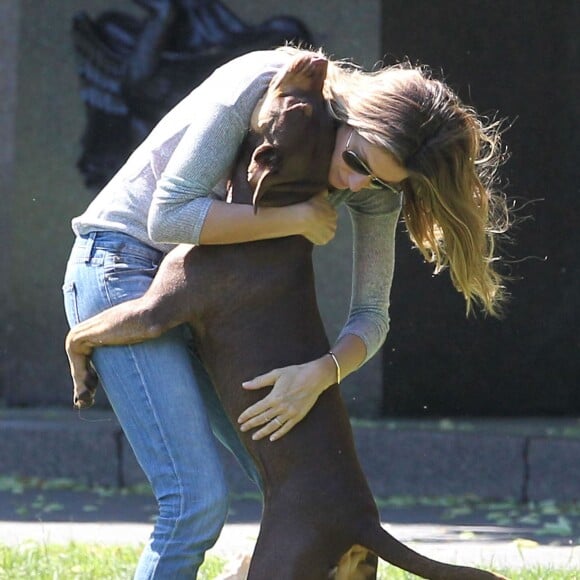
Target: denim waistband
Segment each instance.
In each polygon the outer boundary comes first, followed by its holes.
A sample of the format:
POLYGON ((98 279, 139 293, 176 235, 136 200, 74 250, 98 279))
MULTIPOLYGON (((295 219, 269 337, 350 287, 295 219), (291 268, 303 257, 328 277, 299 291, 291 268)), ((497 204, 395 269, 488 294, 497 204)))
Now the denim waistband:
POLYGON ((87 234, 77 236, 73 249, 76 259, 88 263, 91 259, 96 249, 102 249, 107 250, 113 253, 129 253, 134 256, 152 260, 154 262, 161 260, 164 254, 160 251, 146 244, 132 236, 121 232, 111 231, 94 231, 87 234))

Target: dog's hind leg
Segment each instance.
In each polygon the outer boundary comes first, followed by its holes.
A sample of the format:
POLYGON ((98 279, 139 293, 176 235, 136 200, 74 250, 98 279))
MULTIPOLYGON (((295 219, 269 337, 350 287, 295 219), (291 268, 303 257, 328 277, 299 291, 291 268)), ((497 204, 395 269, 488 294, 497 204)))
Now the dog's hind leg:
POLYGON ((287 518, 276 518, 276 523, 272 526, 272 519, 265 515, 263 518, 260 533, 251 562, 248 576, 248 580, 312 580, 327 580, 331 577, 332 565, 325 556, 325 551, 320 543, 321 538, 314 531, 303 526, 292 526, 287 518))
POLYGON ((377 574, 378 558, 371 552, 367 549, 358 545, 354 545, 349 551, 342 556, 338 564, 329 577, 330 580, 376 580, 377 574))

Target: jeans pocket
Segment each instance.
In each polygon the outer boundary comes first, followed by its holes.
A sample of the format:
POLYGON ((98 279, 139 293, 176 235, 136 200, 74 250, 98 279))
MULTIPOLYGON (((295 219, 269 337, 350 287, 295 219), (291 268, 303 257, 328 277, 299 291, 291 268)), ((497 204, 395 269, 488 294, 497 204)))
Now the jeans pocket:
POLYGON ((103 274, 104 273, 103 282, 111 304, 116 304, 124 301, 142 296, 148 289, 159 268, 159 263, 146 256, 137 256, 129 254, 108 254, 105 259, 103 274))
POLYGON ((80 321, 77 290, 76 285, 73 281, 66 281, 62 287, 65 311, 68 322, 71 327, 79 323, 80 321))

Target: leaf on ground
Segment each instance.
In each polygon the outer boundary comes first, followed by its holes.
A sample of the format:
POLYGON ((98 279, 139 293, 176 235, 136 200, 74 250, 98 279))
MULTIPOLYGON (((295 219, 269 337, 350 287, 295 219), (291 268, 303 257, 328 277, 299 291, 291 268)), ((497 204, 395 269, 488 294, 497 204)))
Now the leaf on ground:
POLYGON ((18 494, 22 494, 24 490, 24 486, 23 481, 15 477, 9 476, 0 476, 0 491, 4 492, 8 492, 18 494))
POLYGON ((539 547, 539 543, 533 540, 528 539, 524 538, 517 538, 512 541, 512 544, 519 548, 535 548, 539 547))
POLYGON ((56 502, 53 502, 43 506, 42 511, 48 513, 56 512, 58 511, 62 511, 66 508, 65 507, 64 505, 56 502))
POLYGON ((418 501, 416 498, 409 496, 392 496, 388 498, 377 498, 377 504, 381 507, 387 507, 400 508, 412 506, 416 505, 418 501))
POLYGON ((558 515, 561 511, 555 501, 551 500, 547 500, 539 503, 539 511, 544 515, 558 515))

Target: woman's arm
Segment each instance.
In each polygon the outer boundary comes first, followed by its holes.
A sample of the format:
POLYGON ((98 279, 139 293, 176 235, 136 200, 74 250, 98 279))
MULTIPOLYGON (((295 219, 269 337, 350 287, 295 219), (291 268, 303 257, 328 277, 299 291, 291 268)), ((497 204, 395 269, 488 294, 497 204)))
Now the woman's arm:
POLYGON ((262 208, 255 216, 252 207, 226 203, 209 197, 214 189, 223 187, 234 163, 240 146, 247 132, 251 117, 276 68, 272 63, 282 64, 284 57, 277 53, 269 66, 252 55, 234 61, 216 72, 163 120, 160 133, 173 124, 181 125, 183 117, 190 118, 186 129, 178 138, 177 143, 164 145, 171 151, 165 153, 162 148, 153 148, 153 169, 157 180, 148 216, 148 232, 151 239, 158 243, 227 244, 294 235, 302 235, 316 244, 325 244, 333 237, 336 227, 336 211, 321 194, 311 201, 284 208, 262 208))
POLYGON ((298 235, 302 235, 316 245, 325 244, 333 238, 336 230, 337 220, 336 210, 328 202, 326 193, 321 193, 309 201, 291 206, 281 207, 263 207, 255 215, 252 207, 248 205, 232 204, 213 200, 204 221, 199 238, 199 244, 227 244, 298 235))
MULTIPOLYGON (((216 192, 223 192, 237 155, 238 150, 247 132, 255 106, 266 90, 273 75, 289 58, 276 50, 248 54, 232 61, 217 70, 164 117, 147 140, 148 146, 149 161, 155 185, 149 210, 147 227, 150 238, 157 243, 178 243, 199 244, 205 220, 210 212, 219 218, 223 212, 212 208, 216 192)), ((210 239, 213 234, 211 224, 205 233, 210 239)), ((228 214, 239 211, 227 209, 228 214)))
POLYGON ((362 339, 366 347, 365 362, 375 355, 384 342, 389 330, 389 317, 390 295, 394 272, 395 256, 395 236, 401 208, 401 196, 393 193, 376 191, 365 198, 362 191, 349 205, 353 228, 353 259, 352 292, 349 316, 339 336, 354 334, 362 339))

